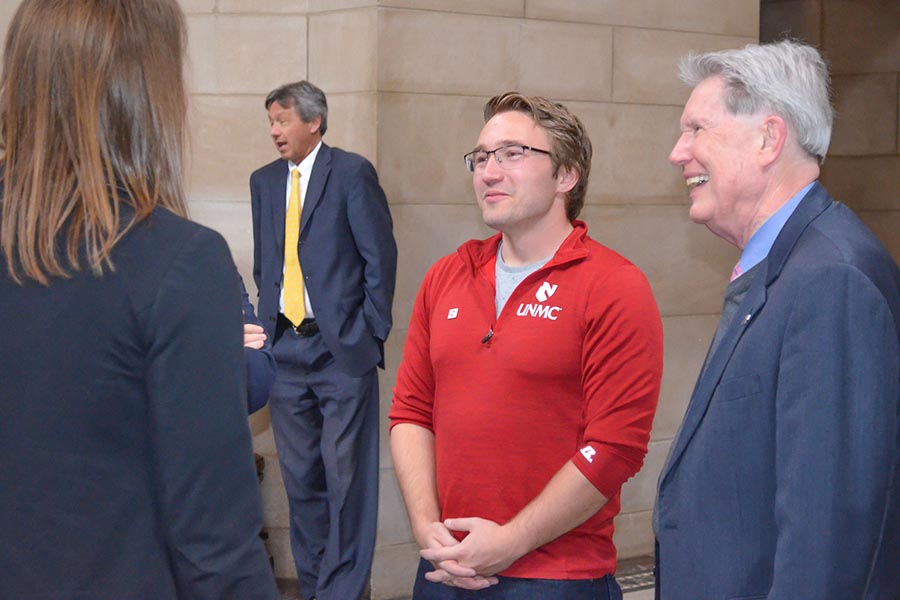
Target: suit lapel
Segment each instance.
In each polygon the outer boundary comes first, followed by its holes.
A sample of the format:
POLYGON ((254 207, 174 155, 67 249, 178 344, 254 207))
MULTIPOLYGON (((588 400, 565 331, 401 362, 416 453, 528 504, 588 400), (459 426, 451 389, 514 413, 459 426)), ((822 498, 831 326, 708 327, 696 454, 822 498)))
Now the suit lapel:
POLYGON ((816 182, 785 224, 775 241, 766 259, 766 272, 761 274, 752 284, 739 308, 734 321, 729 325, 714 355, 710 356, 708 364, 698 380, 682 424, 660 477, 660 487, 664 484, 667 476, 687 447, 709 407, 710 402, 725 369, 741 337, 765 305, 769 286, 777 279, 798 240, 809 224, 833 202, 821 185, 816 182))
POLYGON ((770 285, 778 277, 798 240, 806 229, 817 217, 835 202, 820 184, 816 182, 787 221, 775 241, 769 255, 769 264, 766 285, 770 285))
POLYGON ((268 189, 268 196, 271 200, 272 230, 274 234, 276 243, 275 248, 282 248, 282 261, 285 231, 286 207, 287 195, 287 180, 289 168, 287 161, 283 160, 278 163, 278 167, 273 170, 273 174, 269 179, 267 183, 268 189))
POLYGON ((663 484, 669 471, 684 451, 697 429, 708 408, 713 394, 737 344, 753 319, 765 304, 767 289, 761 274, 757 280, 752 284, 740 306, 733 321, 729 325, 714 354, 710 356, 704 370, 697 382, 682 424, 676 437, 659 481, 663 484))
POLYGON ((312 214, 322 200, 323 195, 326 183, 331 171, 332 154, 331 148, 323 143, 317 155, 311 172, 309 186, 306 192, 301 217, 301 238, 310 221, 312 214))

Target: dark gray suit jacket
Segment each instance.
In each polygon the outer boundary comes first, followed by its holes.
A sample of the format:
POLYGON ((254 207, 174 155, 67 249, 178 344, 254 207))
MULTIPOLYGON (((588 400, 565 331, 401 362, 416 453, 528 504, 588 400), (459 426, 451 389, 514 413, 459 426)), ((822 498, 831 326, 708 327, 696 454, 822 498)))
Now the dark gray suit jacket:
POLYGON ((44 286, 31 282, 17 286, 0 267, 0 317, 4 331, 0 357, 0 599, 54 598, 103 600, 246 599, 272 600, 278 597, 268 560, 258 536, 263 520, 247 422, 239 283, 228 248, 219 234, 160 209, 122 238, 111 253, 116 270, 97 278, 86 268, 44 286))
MULTIPOLYGON (((328 146, 323 143, 315 160, 301 215, 299 258, 315 315, 323 340, 342 371, 358 377, 378 365, 383 367, 383 345, 392 326, 391 311, 395 283, 397 252, 388 205, 371 163, 361 156, 328 146)), ((250 177, 254 246, 254 278, 259 292, 258 315, 270 338, 274 339, 282 280, 286 189, 289 166, 286 160, 279 159, 255 171, 250 177)))
POLYGON ((900 598, 900 279, 900 273, 885 249, 849 209, 835 201, 816 183, 789 219, 768 254, 766 270, 757 276, 697 384, 681 429, 659 482, 659 589, 664 600, 730 599, 829 600, 900 598))

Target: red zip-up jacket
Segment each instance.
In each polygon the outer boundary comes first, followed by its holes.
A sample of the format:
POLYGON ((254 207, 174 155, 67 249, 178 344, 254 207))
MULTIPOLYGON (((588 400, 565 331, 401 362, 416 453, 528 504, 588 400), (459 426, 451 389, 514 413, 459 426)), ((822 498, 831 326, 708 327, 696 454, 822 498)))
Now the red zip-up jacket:
POLYGON ((471 240, 431 267, 417 295, 389 416, 392 424, 412 423, 435 433, 436 474, 442 519, 475 516, 505 524, 535 497, 568 460, 610 501, 585 523, 517 560, 501 576, 558 579, 589 579, 616 571, 613 519, 620 509, 620 486, 640 469, 646 452, 659 392, 663 353, 661 320, 647 280, 631 262, 589 238, 584 222, 574 221, 574 229, 547 264, 521 281, 496 319, 494 273, 499 234, 487 240, 471 240))

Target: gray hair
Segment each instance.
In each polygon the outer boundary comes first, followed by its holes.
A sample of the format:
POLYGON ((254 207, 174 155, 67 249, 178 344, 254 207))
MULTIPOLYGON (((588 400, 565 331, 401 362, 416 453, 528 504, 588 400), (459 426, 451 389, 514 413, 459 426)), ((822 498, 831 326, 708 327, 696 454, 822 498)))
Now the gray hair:
POLYGON ((823 163, 830 141, 834 112, 829 97, 830 80, 826 64, 816 49, 803 43, 791 40, 767 44, 749 44, 742 49, 688 55, 681 60, 680 77, 683 82, 693 88, 708 77, 720 75, 726 80, 725 107, 732 114, 754 114, 765 109, 773 111, 787 121, 797 133, 800 147, 823 163))
POLYGON ((267 111, 274 102, 286 107, 293 107, 304 122, 310 122, 318 117, 322 118, 318 133, 324 135, 327 129, 327 118, 328 110, 326 97, 323 91, 312 83, 304 80, 280 86, 268 94, 265 101, 267 111))

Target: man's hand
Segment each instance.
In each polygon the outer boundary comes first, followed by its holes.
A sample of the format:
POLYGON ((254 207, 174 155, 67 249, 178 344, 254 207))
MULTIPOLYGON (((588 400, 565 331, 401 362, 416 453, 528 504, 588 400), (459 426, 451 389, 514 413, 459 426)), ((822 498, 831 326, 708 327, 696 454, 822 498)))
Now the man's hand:
POLYGON ((455 560, 430 560, 424 553, 447 547, 458 546, 459 543, 442 522, 434 522, 429 524, 416 536, 423 550, 419 553, 425 558, 431 562, 436 570, 426 574, 426 578, 430 581, 469 590, 477 590, 486 588, 499 582, 496 577, 486 577, 476 574, 474 569, 460 566, 455 560))
MULTIPOLYGON (((394 466, 407 509, 416 542, 423 550, 419 553, 428 560, 423 553, 460 545, 441 520, 437 489, 434 449, 434 433, 425 427, 410 423, 399 423, 391 429, 391 447, 394 466)), ((430 581, 470 590, 483 589, 499 582, 494 576, 483 577, 477 574, 473 569, 461 566, 453 560, 430 560, 435 570, 425 575, 430 581)))
MULTIPOLYGON (((441 547, 430 547, 419 552, 422 557, 439 565, 441 569, 451 576, 472 572, 484 578, 496 579, 495 574, 504 570, 529 550, 519 540, 512 527, 508 525, 502 526, 492 521, 476 517, 448 519, 443 523, 448 531, 468 531, 468 535, 462 542, 452 545, 445 544, 441 547)), ((440 581, 440 572, 425 574, 430 581, 440 581)))
POLYGON ((243 345, 249 348, 258 350, 263 348, 265 341, 267 337, 262 326, 254 324, 245 323, 243 327, 243 345))

